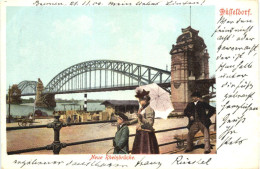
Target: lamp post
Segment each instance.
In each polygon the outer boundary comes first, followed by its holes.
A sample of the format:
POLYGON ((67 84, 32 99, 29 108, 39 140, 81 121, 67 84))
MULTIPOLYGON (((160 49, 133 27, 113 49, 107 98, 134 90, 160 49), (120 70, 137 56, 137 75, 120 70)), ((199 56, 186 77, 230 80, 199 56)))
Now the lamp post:
POLYGON ((10 101, 11 103, 10 99, 10 95, 11 91, 10 92, 10 87, 9 85, 8 96, 9 105, 8 110, 9 114, 8 123, 11 123, 11 119, 10 108, 10 101))
POLYGON ((35 98, 33 108, 33 122, 35 118, 35 114, 36 104, 36 95, 35 98))

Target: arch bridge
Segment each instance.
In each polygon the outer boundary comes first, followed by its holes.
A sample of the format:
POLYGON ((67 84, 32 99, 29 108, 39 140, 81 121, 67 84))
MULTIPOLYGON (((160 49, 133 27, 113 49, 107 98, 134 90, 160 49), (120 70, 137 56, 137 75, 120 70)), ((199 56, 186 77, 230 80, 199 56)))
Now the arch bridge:
MULTIPOLYGON (((149 66, 127 62, 114 60, 95 60, 91 61, 88 61, 76 64, 64 70, 58 74, 47 84, 41 94, 57 94, 74 93, 91 92, 108 91, 127 90, 134 89, 138 86, 147 84, 156 83, 162 87, 166 88, 170 87, 171 73, 170 71, 160 69, 149 66)), ((35 95, 36 91, 37 81, 23 81, 18 85, 22 92, 21 96, 35 95)))
POLYGON ((37 85, 37 81, 23 81, 18 84, 18 88, 20 89, 22 93, 21 94, 22 96, 26 96, 35 95, 36 93, 37 85))

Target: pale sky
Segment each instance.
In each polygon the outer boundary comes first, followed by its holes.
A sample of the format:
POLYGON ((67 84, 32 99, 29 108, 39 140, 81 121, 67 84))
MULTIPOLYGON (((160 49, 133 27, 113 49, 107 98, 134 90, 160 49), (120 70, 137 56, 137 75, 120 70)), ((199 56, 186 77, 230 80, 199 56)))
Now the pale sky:
MULTIPOLYGON (((158 68, 165 69, 167 64, 169 70, 171 63, 171 57, 169 53, 173 44, 176 44, 176 39, 182 33, 181 29, 190 26, 190 7, 165 6, 147 7, 102 7, 7 7, 7 54, 6 63, 7 65, 6 86, 20 83, 21 81, 28 80, 36 81, 39 77, 46 86, 50 80, 63 70, 75 64, 86 61, 95 60, 106 59, 126 61, 150 66, 158 68)), ((192 9, 192 17, 191 24, 192 28, 199 30, 199 34, 204 40, 210 56, 210 76, 215 75, 215 37, 211 37, 215 27, 215 8, 212 6, 194 6, 192 9)), ((134 91, 122 91, 120 92, 111 92, 89 93, 88 99, 134 99, 134 91)), ((67 95, 56 95, 56 98, 68 98, 83 99, 84 94, 71 94, 67 95)))

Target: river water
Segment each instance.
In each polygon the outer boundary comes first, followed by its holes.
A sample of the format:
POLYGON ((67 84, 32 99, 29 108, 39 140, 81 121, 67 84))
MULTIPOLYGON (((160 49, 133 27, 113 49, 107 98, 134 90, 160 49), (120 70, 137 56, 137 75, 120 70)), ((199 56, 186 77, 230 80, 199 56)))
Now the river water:
MULTIPOLYGON (((37 108, 36 106, 35 110, 39 109, 44 112, 45 112, 49 115, 53 115, 53 111, 57 111, 70 110, 80 110, 80 105, 82 110, 83 109, 84 101, 79 101, 76 106, 70 105, 68 105, 73 103, 56 103, 56 107, 51 109, 43 108, 37 108), (64 105, 65 105, 65 109, 64 110, 64 105)), ((27 104, 14 105, 16 104, 11 104, 11 108, 10 110, 11 114, 13 117, 26 116, 30 113, 32 113, 34 109, 34 103, 25 103, 27 104)), ((87 110, 90 111, 101 111, 105 110, 105 106, 103 104, 102 106, 100 102, 90 102, 92 103, 87 103, 87 110)), ((6 104, 6 114, 8 117, 8 104, 6 104)), ((216 103, 214 102, 210 102, 210 106, 211 105, 215 107, 216 105, 216 103)))
MULTIPOLYGON (((47 113, 48 115, 52 115, 53 113, 53 111, 57 111, 70 110, 80 110, 80 105, 82 110, 83 109, 84 101, 80 101, 76 103, 79 105, 68 105, 73 103, 56 103, 56 107, 51 109, 44 108, 40 108, 36 107, 35 110, 39 109, 40 110, 47 113), (65 105, 65 109, 64 110, 64 105, 65 105)), ((26 116, 30 113, 32 113, 34 109, 34 103, 25 103, 27 104, 22 104, 18 105, 14 104, 11 104, 10 109, 11 114, 13 117, 26 116)), ((105 110, 105 106, 103 104, 102 106, 100 102, 90 102, 92 103, 87 103, 87 110, 90 111, 101 111, 105 110)), ((8 110, 9 106, 10 105, 6 104, 6 114, 8 117, 8 110)))

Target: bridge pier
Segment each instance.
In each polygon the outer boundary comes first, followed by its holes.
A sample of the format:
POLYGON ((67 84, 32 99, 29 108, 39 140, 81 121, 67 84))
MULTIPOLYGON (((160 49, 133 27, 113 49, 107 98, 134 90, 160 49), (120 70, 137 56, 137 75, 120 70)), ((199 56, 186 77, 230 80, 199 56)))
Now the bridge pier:
POLYGON ((56 107, 55 96, 55 94, 42 94, 40 99, 38 100, 36 100, 36 107, 48 107, 46 108, 56 107))
POLYGON ((55 96, 55 94, 43 94, 44 87, 42 82, 39 77, 38 80, 38 81, 36 89, 36 107, 44 107, 48 108, 52 107, 56 107, 55 96))

